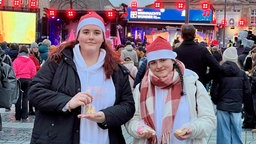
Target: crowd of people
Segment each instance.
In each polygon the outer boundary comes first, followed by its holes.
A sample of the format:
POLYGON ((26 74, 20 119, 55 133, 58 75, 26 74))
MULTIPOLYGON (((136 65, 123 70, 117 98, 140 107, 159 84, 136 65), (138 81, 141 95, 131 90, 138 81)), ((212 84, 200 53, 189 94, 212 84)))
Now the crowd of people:
POLYGON ((31 140, 31 144, 40 143, 74 143, 78 144, 95 143, 117 144, 125 143, 121 128, 123 124, 130 135, 134 138, 133 142, 137 144, 207 144, 206 138, 216 129, 217 136, 216 144, 242 144, 242 128, 249 128, 256 132, 256 46, 254 41, 250 39, 248 31, 241 31, 234 43, 230 40, 226 49, 220 48, 218 40, 212 40, 210 44, 196 41, 196 28, 188 23, 181 26, 181 37, 175 39, 173 44, 159 36, 150 44, 145 41, 128 39, 124 45, 113 46, 105 37, 105 23, 102 17, 95 12, 91 12, 80 17, 77 28, 75 40, 63 43, 56 47, 51 45, 51 41, 46 39, 39 43, 34 42, 29 46, 1 42, 0 56, 8 55, 9 63, 13 68, 16 76, 21 83, 22 94, 15 105, 15 117, 17 121, 26 121, 29 114, 36 115, 31 140), (240 48, 244 51, 239 52, 240 48))
MULTIPOLYGON (((30 87, 30 84, 35 75, 42 65, 45 58, 44 57, 43 58, 45 49, 47 49, 47 51, 46 55, 48 55, 48 49, 49 51, 51 45, 51 41, 48 39, 44 40, 38 44, 39 43, 34 42, 29 45, 20 44, 14 43, 9 43, 5 42, 5 41, 0 44, 0 60, 12 67, 13 70, 15 74, 16 79, 19 81, 20 91, 19 95, 15 104, 15 117, 16 121, 28 121, 28 116, 31 115, 35 115, 35 109, 29 101, 29 95, 27 94, 30 87)), ((1 116, 0 119, 0 130, 2 130, 1 116)), ((6 112, 10 110, 10 108, 6 108, 6 112)), ((1 79, 2 81, 2 76, 1 79)))

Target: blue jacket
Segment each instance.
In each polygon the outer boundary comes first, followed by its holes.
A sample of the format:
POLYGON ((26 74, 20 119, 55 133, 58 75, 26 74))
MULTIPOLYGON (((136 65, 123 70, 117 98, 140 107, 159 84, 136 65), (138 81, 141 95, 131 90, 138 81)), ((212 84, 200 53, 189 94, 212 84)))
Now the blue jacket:
POLYGON ((147 59, 148 58, 145 57, 141 58, 141 59, 139 63, 138 71, 135 78, 133 88, 135 88, 137 84, 139 84, 143 78, 147 69, 147 59))

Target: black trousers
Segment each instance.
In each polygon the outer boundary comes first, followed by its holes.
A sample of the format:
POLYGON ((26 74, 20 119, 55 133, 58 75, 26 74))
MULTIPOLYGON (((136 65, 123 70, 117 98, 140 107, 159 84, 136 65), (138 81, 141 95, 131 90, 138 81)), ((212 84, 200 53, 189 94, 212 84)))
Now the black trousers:
POLYGON ((27 94, 32 80, 30 79, 24 78, 20 78, 19 80, 21 84, 21 89, 19 97, 15 105, 15 116, 16 120, 27 119, 28 117, 28 94, 27 94))

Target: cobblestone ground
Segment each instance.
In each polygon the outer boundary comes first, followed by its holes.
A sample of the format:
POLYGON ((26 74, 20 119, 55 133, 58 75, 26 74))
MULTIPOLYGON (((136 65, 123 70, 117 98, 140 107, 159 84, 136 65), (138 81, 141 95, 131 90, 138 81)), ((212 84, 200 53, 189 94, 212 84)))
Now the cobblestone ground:
MULTIPOLYGON (((16 121, 14 115, 14 106, 13 108, 12 106, 11 111, 6 112, 4 108, 0 108, 0 113, 2 117, 2 121, 3 127, 2 131, 0 131, 0 144, 29 144, 32 130, 34 121, 34 116, 29 116, 29 119, 26 121, 20 122, 22 121, 16 121)), ((251 130, 245 129, 243 129, 242 136, 243 140, 243 144, 256 144, 256 133, 252 133, 251 130)), ((208 142, 207 144, 216 144, 216 131, 213 131, 211 135, 207 138, 208 142)), ((132 138, 126 131, 124 127, 122 127, 124 136, 127 144, 131 144, 133 139, 132 138)))

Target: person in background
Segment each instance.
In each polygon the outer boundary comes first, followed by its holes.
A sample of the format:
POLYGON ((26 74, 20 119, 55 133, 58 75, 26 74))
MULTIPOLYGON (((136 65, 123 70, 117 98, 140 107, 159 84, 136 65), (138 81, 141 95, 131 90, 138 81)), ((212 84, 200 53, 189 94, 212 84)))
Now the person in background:
POLYGON ((42 61, 46 61, 48 57, 49 52, 49 48, 51 45, 51 41, 48 39, 44 39, 39 47, 39 51, 40 55, 42 61))
POLYGON ((29 52, 27 47, 26 46, 22 46, 19 50, 19 52, 18 56, 13 62, 13 68, 16 76, 19 80, 21 84, 21 89, 23 92, 19 97, 15 105, 15 116, 16 120, 20 121, 18 120, 26 121, 28 117, 28 100, 29 94, 28 96, 28 91, 30 87, 30 84, 36 73, 36 67, 34 63, 29 57, 29 52))
POLYGON ((177 36, 173 43, 173 49, 174 49, 180 46, 181 43, 180 36, 177 36))
POLYGON ((139 64, 138 62, 138 67, 140 67, 140 66, 143 62, 144 60, 145 62, 146 55, 146 51, 144 47, 142 46, 138 46, 140 47, 137 47, 136 51, 138 56, 139 64))
POLYGON ((196 73, 190 70, 186 69, 183 63, 176 59, 177 54, 173 52, 170 43, 161 37, 157 37, 147 48, 148 69, 140 85, 137 85, 134 91, 134 98, 136 107, 136 111, 134 117, 130 121, 125 124, 127 130, 130 135, 134 137, 134 144, 191 144, 192 142, 196 144, 203 144, 207 143, 206 139, 214 129, 216 125, 216 120, 212 103, 208 95, 206 90, 200 81, 198 81, 198 77, 196 73))
POLYGON ((215 74, 220 70, 220 66, 218 62, 216 60, 211 54, 206 47, 202 47, 195 43, 194 41, 196 34, 196 30, 194 26, 189 24, 183 24, 181 28, 181 36, 183 40, 183 41, 179 47, 174 49, 174 50, 177 54, 177 59, 181 61, 185 64, 186 68, 190 69, 197 73, 199 77, 199 80, 206 86, 207 83, 214 78, 215 74), (207 67, 209 67, 212 72, 212 73, 207 74, 207 67))
POLYGON ((234 37, 234 40, 233 47, 239 48, 241 44, 241 40, 238 39, 238 37, 234 37))
POLYGON ((4 40, 1 44, 1 47, 3 51, 7 54, 8 54, 10 49, 9 50, 8 43, 5 41, 4 40))
POLYGON ((121 51, 121 58, 123 61, 125 57, 126 58, 128 56, 131 58, 134 63, 135 66, 138 66, 138 57, 136 51, 134 49, 134 47, 133 47, 131 42, 129 41, 127 41, 125 46, 124 50, 121 51))
POLYGON ((218 62, 219 64, 222 60, 222 52, 220 48, 218 47, 220 46, 212 46, 211 48, 210 46, 210 51, 213 56, 218 62))
MULTIPOLYGON (((1 47, 0 48, 0 55, 1 61, 7 64, 12 67, 12 60, 10 56, 3 51, 1 47)), ((5 110, 6 112, 11 110, 11 108, 6 108, 5 110)), ((1 125, 1 121, 0 119, 0 123, 1 125)), ((1 115, 0 118, 1 120, 1 115)))
POLYGON ((10 49, 7 54, 11 57, 12 61, 13 61, 17 58, 19 51, 19 45, 16 43, 11 43, 9 49, 10 47, 10 49))
POLYGON ((246 72, 249 78, 251 84, 252 96, 248 97, 244 102, 243 115, 244 116, 243 125, 242 127, 248 129, 255 129, 252 131, 255 131, 256 125, 256 121, 255 106, 256 104, 255 89, 254 90, 256 82, 255 80, 256 60, 256 47, 253 47, 251 51, 248 53, 250 53, 248 57, 246 59, 246 63, 244 69, 248 69, 247 70, 246 72))
MULTIPOLYGON (((216 105, 217 111, 217 144, 223 144, 224 141, 227 144, 242 144, 242 115, 242 106, 245 101, 251 96, 251 92, 249 80, 245 72, 239 68, 237 51, 235 47, 230 47, 223 52, 223 60, 221 66, 221 71, 218 75, 213 81, 211 92, 211 96, 213 101, 216 105)), ((246 104, 243 105, 246 106, 246 104)))
POLYGON ((145 46, 146 48, 147 42, 147 38, 145 34, 144 36, 144 40, 143 38, 142 46, 145 46))
MULTIPOLYGON (((29 57, 34 63, 36 67, 36 70, 37 72, 40 68, 40 55, 38 49, 38 44, 35 42, 33 42, 30 46, 29 57)), ((34 108, 30 102, 29 103, 29 115, 35 115, 35 113, 34 108)))
POLYGON ((134 89, 138 83, 139 84, 144 76, 145 73, 147 68, 147 64, 146 51, 144 47, 138 47, 137 50, 138 55, 140 58, 138 67, 138 71, 135 78, 133 86, 134 89))
POLYGON ((135 110, 134 101, 129 81, 129 71, 121 63, 120 59, 116 57, 112 48, 107 45, 105 37, 105 23, 102 17, 95 12, 91 12, 82 16, 79 21, 77 28, 75 40, 64 43, 59 46, 55 52, 50 55, 48 59, 40 69, 32 82, 30 90, 30 100, 37 110, 31 140, 31 144, 41 143, 82 144, 94 143, 97 144, 124 144, 125 140, 122 134, 121 126, 133 117, 135 110))
MULTIPOLYGON (((252 68, 249 71, 248 76, 250 77, 251 85, 252 99, 252 103, 251 102, 248 104, 252 104, 250 105, 248 107, 249 114, 251 114, 251 117, 248 118, 252 118, 251 120, 249 119, 247 120, 247 124, 250 124, 246 126, 250 126, 252 125, 254 126, 250 128, 254 128, 252 130, 252 132, 256 133, 256 124, 255 120, 256 116, 255 117, 256 113, 256 45, 251 51, 252 64, 252 68), (252 115, 251 110, 250 106, 253 107, 253 113, 252 115)), ((244 124, 246 124, 245 122, 244 124)))
POLYGON ((124 45, 121 44, 117 46, 115 52, 115 53, 117 56, 118 57, 121 59, 121 52, 124 48, 124 45))
POLYGON ((251 49, 250 47, 245 47, 242 53, 242 55, 241 53, 238 57, 238 62, 240 66, 243 70, 248 71, 251 67, 252 63, 250 55, 252 54, 249 55, 249 53, 251 49))
POLYGON ((38 48, 38 44, 35 42, 33 42, 30 46, 30 52, 29 56, 33 61, 36 67, 37 72, 40 68, 40 54, 38 48))
POLYGON ((0 46, 0 57, 2 61, 10 66, 12 66, 12 61, 11 57, 7 54, 5 54, 5 53, 0 46))
POLYGON ((228 48, 233 46, 233 42, 230 40, 229 40, 227 45, 227 49, 228 48))
POLYGON ((129 76, 129 80, 132 92, 133 92, 133 87, 135 78, 138 70, 136 66, 135 67, 134 63, 129 56, 125 58, 124 61, 124 65, 130 72, 129 76))

